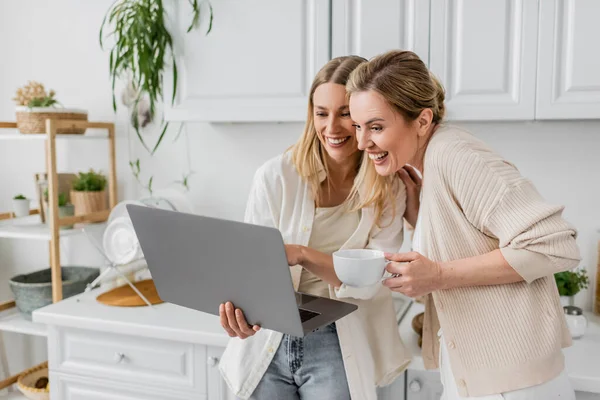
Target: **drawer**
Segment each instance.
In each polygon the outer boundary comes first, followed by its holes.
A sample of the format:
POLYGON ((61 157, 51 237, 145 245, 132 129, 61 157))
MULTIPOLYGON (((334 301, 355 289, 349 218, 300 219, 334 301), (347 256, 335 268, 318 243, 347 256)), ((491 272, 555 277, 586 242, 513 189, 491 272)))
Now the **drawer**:
POLYGON ((50 369, 58 372, 93 378, 108 379, 146 386, 179 388, 185 390, 193 390, 199 394, 206 394, 206 346, 171 341, 68 328, 52 330, 47 338, 52 342, 50 354, 50 369))
POLYGON ((50 372, 50 395, 52 399, 69 400, 207 400, 206 395, 201 395, 191 392, 180 392, 169 390, 166 388, 150 388, 142 386, 127 385, 120 382, 109 381, 65 374, 54 372, 50 372))

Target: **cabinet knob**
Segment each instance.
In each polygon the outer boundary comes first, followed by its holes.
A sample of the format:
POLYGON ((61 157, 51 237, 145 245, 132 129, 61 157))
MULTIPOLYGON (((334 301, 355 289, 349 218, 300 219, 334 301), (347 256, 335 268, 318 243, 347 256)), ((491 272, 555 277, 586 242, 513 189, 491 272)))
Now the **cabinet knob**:
POLYGON ((207 362, 208 365, 212 367, 217 366, 219 362, 219 358, 217 357, 208 357, 207 362))
POLYGON ((117 352, 114 355, 114 359, 116 363, 119 363, 123 361, 125 357, 125 355, 123 353, 117 352))
POLYGON ((415 379, 416 380, 412 380, 409 384, 409 390, 412 392, 417 392, 421 391, 421 385, 420 381, 415 379))

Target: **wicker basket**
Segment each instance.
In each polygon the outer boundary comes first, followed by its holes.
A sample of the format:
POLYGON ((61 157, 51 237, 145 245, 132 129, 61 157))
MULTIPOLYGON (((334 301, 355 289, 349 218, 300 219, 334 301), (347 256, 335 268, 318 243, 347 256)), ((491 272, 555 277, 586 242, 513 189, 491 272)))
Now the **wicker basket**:
POLYGON ((49 390, 49 386, 39 389, 35 388, 35 384, 38 379, 42 377, 49 378, 48 365, 47 361, 40 364, 23 372, 18 378, 17 385, 19 389, 26 398, 33 400, 49 400, 50 396, 49 390))
POLYGON ((75 208, 75 215, 85 215, 94 212, 106 210, 108 209, 106 190, 100 191, 77 191, 71 190, 70 195, 70 200, 75 208))
MULTIPOLYGON (((35 107, 31 108, 25 107, 17 107, 16 112, 16 118, 18 130, 24 134, 35 134, 46 133, 46 119, 63 120, 69 120, 88 121, 87 112, 84 110, 48 107, 35 107)), ((85 134, 86 128, 69 127, 64 127, 56 130, 58 134, 85 134)))

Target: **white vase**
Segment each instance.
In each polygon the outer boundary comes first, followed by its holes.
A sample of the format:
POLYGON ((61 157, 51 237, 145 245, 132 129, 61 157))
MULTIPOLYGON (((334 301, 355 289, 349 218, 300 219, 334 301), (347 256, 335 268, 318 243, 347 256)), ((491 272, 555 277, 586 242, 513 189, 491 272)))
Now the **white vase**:
POLYGON ((30 207, 30 200, 28 199, 13 199, 13 211, 16 217, 24 217, 29 215, 30 207))
POLYGON ((574 304, 574 296, 560 296, 560 300, 561 306, 573 306, 574 304))

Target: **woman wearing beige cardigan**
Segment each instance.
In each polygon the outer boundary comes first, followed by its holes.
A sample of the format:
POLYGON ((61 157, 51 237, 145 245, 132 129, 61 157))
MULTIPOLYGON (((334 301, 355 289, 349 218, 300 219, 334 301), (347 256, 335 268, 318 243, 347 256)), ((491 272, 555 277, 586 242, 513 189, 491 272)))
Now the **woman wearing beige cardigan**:
POLYGON ((442 125, 444 113, 444 90, 416 54, 406 51, 392 51, 375 58, 355 69, 347 85, 352 118, 355 122, 360 149, 367 151, 379 175, 390 176, 397 173, 405 181, 409 195, 407 220, 415 226, 415 252, 385 255, 392 260, 387 269, 398 277, 385 280, 385 286, 412 297, 427 295, 423 340, 423 357, 427 368, 440 367, 445 399, 484 399, 533 400, 574 399, 574 392, 565 373, 562 349, 571 343, 552 274, 576 267, 580 258, 575 240, 577 231, 561 218, 563 208, 545 203, 530 181, 522 177, 516 168, 463 129, 442 125), (420 192, 407 172, 407 163, 422 171, 421 199, 411 194, 420 192))

